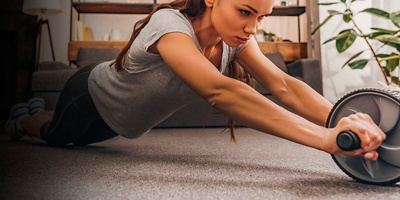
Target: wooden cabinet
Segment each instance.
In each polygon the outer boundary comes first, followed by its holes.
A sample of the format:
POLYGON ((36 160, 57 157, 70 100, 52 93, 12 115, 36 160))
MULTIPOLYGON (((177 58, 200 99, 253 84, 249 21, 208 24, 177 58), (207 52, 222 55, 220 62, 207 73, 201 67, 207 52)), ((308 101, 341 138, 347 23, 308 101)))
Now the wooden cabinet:
MULTIPOLYGON (((72 16, 72 10, 75 10, 78 14, 78 20, 81 13, 82 14, 94 14, 92 13, 101 14, 146 14, 150 13, 155 5, 157 5, 157 0, 152 3, 147 4, 131 3, 118 3, 96 2, 78 2, 71 0, 71 25, 73 21, 72 16)), ((280 42, 260 42, 260 47, 263 52, 274 52, 278 51, 283 54, 285 61, 290 62, 302 58, 307 58, 308 56, 307 49, 309 45, 306 43, 280 42)), ((126 41, 74 41, 70 40, 68 47, 68 58, 70 62, 75 62, 78 49, 84 47, 95 47, 99 48, 112 47, 122 48, 126 41)), ((298 17, 306 12, 306 7, 302 6, 280 6, 278 7, 274 7, 273 11, 269 16, 291 16, 298 17)))
MULTIPOLYGON (((261 50, 264 54, 266 53, 281 52, 285 61, 288 62, 294 61, 303 58, 307 58, 307 43, 302 43, 280 42, 260 42, 259 45, 261 50)), ((68 45, 69 52, 68 55, 68 59, 72 62, 76 61, 77 57, 77 53, 79 48, 117 48, 122 49, 128 41, 83 41, 85 42, 79 41, 71 41, 68 45)))
POLYGON ((151 12, 155 4, 150 4, 128 3, 114 3, 108 2, 110 3, 104 2, 72 2, 72 7, 79 13, 84 13, 111 14, 147 14, 151 12))
POLYGON ((259 46, 262 53, 264 54, 269 53, 280 52, 284 58, 285 62, 291 62, 300 59, 307 58, 307 43, 303 42, 299 43, 287 42, 259 42, 259 46))
MULTIPOLYGON (((71 0, 72 6, 78 13, 82 13, 112 14, 146 14, 150 13, 155 5, 157 5, 157 1, 155 0, 153 4, 133 3, 123 3, 101 2, 78 2, 71 0)), ((273 12, 268 16, 298 16, 306 12, 306 8, 303 6, 277 6, 279 7, 274 7, 273 12)))

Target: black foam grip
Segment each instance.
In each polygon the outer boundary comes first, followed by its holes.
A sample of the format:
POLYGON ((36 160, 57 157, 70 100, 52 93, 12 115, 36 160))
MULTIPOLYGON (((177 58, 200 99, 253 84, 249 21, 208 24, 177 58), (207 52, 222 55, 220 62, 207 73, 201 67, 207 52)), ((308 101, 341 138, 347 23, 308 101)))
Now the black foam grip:
POLYGON ((356 134, 351 131, 344 131, 340 133, 339 133, 336 140, 338 147, 345 151, 349 151, 361 148, 361 142, 359 138, 356 134))

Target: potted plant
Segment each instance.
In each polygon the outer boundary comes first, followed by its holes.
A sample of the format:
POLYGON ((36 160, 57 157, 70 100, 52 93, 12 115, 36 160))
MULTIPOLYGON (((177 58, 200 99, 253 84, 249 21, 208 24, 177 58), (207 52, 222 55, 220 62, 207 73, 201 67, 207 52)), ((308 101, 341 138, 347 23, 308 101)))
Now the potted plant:
POLYGON ((263 34, 264 34, 265 41, 273 42, 274 41, 274 37, 277 35, 273 33, 269 31, 270 32, 265 32, 267 31, 263 30, 263 34))
POLYGON ((323 44, 334 41, 336 42, 336 48, 339 53, 346 51, 354 42, 358 37, 367 43, 368 49, 362 50, 355 54, 344 63, 342 67, 348 66, 352 69, 362 69, 370 62, 376 62, 380 68, 380 70, 385 79, 387 85, 395 85, 400 86, 399 78, 400 74, 399 64, 400 54, 399 55, 400 47, 400 11, 389 13, 383 10, 375 8, 368 8, 358 12, 353 12, 352 6, 355 2, 363 0, 337 0, 337 2, 327 3, 320 3, 321 6, 327 6, 335 4, 344 4, 344 11, 328 10, 329 16, 325 19, 315 28, 311 34, 314 34, 333 17, 337 16, 341 16, 345 24, 346 23, 351 23, 354 27, 340 31, 338 35, 331 38, 324 42, 323 44), (377 27, 370 27, 371 31, 367 33, 360 29, 358 24, 356 23, 355 19, 359 13, 367 13, 372 15, 375 17, 380 17, 390 21, 397 27, 393 30, 389 30, 377 27), (372 54, 372 58, 361 58, 360 56, 369 50, 372 54), (390 46, 391 52, 382 52, 382 46, 390 46), (378 41, 380 46, 374 48, 371 41, 378 41), (397 71, 397 75, 393 73, 397 71))

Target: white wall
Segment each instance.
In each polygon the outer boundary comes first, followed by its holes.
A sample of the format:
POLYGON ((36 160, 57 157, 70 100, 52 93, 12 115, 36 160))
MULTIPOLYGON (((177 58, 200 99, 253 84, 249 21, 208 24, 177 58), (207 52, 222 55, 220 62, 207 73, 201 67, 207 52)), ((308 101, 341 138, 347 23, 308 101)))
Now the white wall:
MULTIPOLYGON (((364 49, 368 48, 364 41, 358 38, 350 49, 346 50, 346 52, 339 54, 336 49, 334 41, 321 46, 322 61, 324 82, 324 96, 332 102, 336 102, 341 97, 352 90, 365 87, 380 87, 379 82, 384 82, 384 79, 377 64, 371 61, 363 70, 353 70, 348 67, 341 69, 341 67, 351 56, 364 49)), ((368 1, 356 2, 353 7, 355 13, 369 7, 374 7, 383 9, 390 11, 400 10, 400 5, 398 0, 366 0, 368 1)), ((352 27, 352 24, 345 24, 341 18, 338 16, 331 19, 321 30, 321 43, 338 34, 341 30, 352 27)), ((391 23, 384 23, 380 20, 372 20, 377 18, 365 13, 356 16, 356 22, 365 33, 369 32, 371 26, 384 28, 391 23)), ((327 6, 320 6, 320 21, 322 21, 328 16, 327 9, 334 9, 340 11, 344 11, 344 7, 341 5, 327 6)), ((323 3, 332 2, 332 0, 321 0, 318 2, 323 3)), ((371 54, 363 54, 363 58, 371 58, 371 54)))
MULTIPOLYGON (((70 0, 61 0, 63 9, 61 13, 49 16, 47 18, 49 21, 50 26, 54 50, 56 60, 68 63, 67 56, 67 49, 69 40, 70 30, 69 22, 70 20, 70 0)), ((50 44, 47 32, 47 27, 43 27, 42 32, 42 37, 41 52, 40 61, 52 61, 51 51, 50 44)))

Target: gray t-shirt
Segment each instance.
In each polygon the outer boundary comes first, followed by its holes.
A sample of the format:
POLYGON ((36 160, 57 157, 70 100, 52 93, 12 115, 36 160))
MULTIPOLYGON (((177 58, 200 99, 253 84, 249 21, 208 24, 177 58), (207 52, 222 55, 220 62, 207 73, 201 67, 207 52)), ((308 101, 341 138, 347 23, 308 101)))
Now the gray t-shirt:
MULTIPOLYGON (((125 65, 126 69, 117 72, 114 67, 109 67, 109 62, 103 62, 94 68, 89 77, 89 91, 100 114, 109 127, 119 134, 125 137, 132 138, 138 137, 147 132, 172 114, 186 105, 203 99, 190 88, 181 81, 181 79, 174 74, 165 63, 160 55, 148 51, 148 48, 164 35, 173 32, 178 32, 186 34, 190 36, 200 51, 202 51, 193 29, 191 21, 178 11, 171 9, 163 9, 154 13, 146 27, 141 32, 130 47, 125 65)), ((220 66, 221 72, 225 74, 228 65, 243 47, 237 48, 232 48, 223 43, 222 61, 220 66)))

